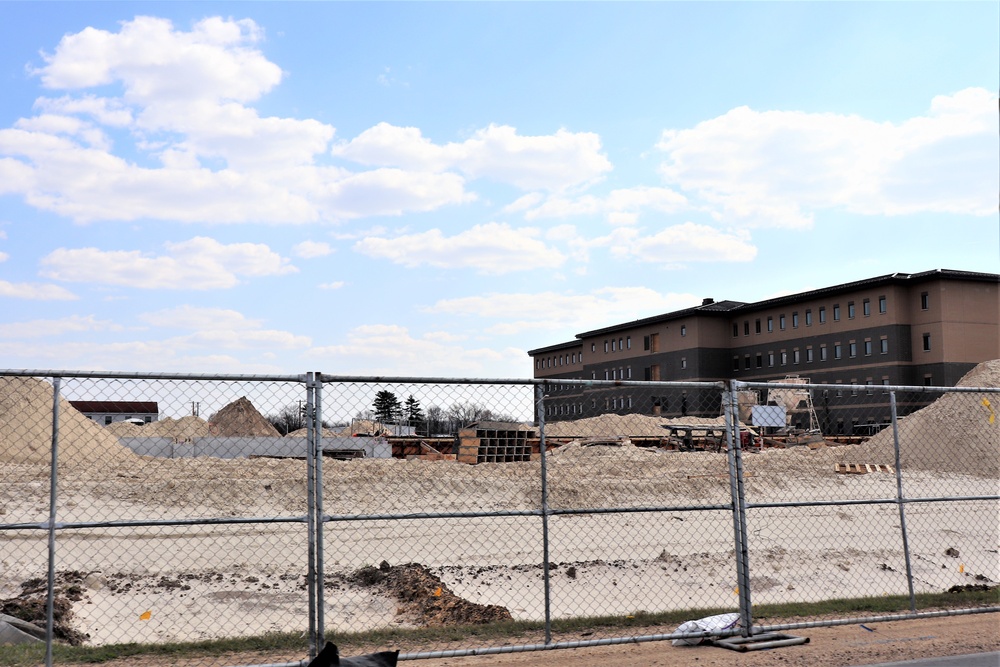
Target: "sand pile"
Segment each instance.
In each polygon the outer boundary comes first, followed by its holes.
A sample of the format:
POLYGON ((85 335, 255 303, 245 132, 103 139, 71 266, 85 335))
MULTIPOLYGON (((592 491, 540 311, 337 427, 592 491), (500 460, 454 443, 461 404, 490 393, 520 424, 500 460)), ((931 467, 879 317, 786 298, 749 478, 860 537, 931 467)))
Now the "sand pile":
MULTIPOLYGON (((322 428, 322 437, 327 438, 344 437, 344 432, 328 428, 322 428)), ((302 428, 288 433, 285 437, 297 438, 304 438, 308 436, 308 428, 302 428)))
POLYGON ((107 432, 119 437, 141 437, 149 434, 143 428, 135 424, 125 421, 118 421, 104 427, 107 432))
MULTIPOLYGON (((20 377, 0 377, 0 461, 21 464, 49 464, 51 455, 52 421, 52 385, 39 379, 20 377)), ((59 459, 61 464, 77 466, 90 465, 105 465, 135 458, 131 451, 121 446, 116 437, 72 407, 66 400, 59 399, 59 459)))
MULTIPOLYGON (((905 468, 961 473, 984 477, 1000 477, 1000 394, 947 393, 929 405, 899 420, 898 424, 901 465, 905 468), (995 415, 992 425, 989 420, 991 414, 995 415), (983 404, 984 399, 989 402, 989 406, 983 404)), ((894 464, 894 442, 892 428, 886 428, 855 450, 855 457, 863 457, 862 462, 856 459, 850 462, 894 464)), ((956 386, 967 387, 1000 387, 1000 360, 992 360, 979 364, 962 378, 956 386)))
POLYGON ((223 408, 213 416, 210 426, 212 435, 231 437, 277 437, 281 435, 273 425, 267 420, 260 413, 246 397, 241 397, 223 408))

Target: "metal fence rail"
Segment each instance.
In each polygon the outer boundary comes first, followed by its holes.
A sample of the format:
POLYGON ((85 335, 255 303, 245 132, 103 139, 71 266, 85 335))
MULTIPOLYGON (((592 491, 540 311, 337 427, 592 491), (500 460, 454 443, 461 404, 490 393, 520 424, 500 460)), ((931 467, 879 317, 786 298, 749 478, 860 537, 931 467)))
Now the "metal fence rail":
POLYGON ((34 621, 45 630, 46 664, 53 664, 56 642, 90 645, 179 642, 282 634, 302 637, 281 664, 297 665, 320 648, 326 634, 520 621, 537 624, 539 638, 514 647, 444 643, 400 655, 415 659, 676 639, 675 626, 630 635, 601 622, 601 618, 654 618, 666 612, 738 612, 741 634, 867 621, 1000 611, 1000 607, 922 608, 922 594, 998 581, 999 389, 790 384, 489 380, 348 377, 309 373, 290 377, 31 371, 0 371, 0 600, 36 609, 34 621), (803 613, 793 624, 758 616, 770 606, 885 595, 909 598, 908 611, 837 620, 803 613), (590 618, 594 627, 586 640, 556 639, 560 621, 590 618))

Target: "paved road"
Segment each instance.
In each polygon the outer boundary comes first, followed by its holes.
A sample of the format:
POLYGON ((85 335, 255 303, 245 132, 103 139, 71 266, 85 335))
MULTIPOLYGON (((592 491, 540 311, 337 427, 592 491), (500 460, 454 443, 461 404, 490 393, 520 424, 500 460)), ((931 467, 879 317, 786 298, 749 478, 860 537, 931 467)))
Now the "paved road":
POLYGON ((935 658, 867 665, 863 667, 1000 667, 1000 652, 985 653, 935 658))

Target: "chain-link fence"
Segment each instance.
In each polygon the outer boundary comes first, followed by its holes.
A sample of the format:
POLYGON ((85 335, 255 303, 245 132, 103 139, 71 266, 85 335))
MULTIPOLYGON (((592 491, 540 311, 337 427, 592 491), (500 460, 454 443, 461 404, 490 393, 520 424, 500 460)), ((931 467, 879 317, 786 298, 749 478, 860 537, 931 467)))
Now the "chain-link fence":
MULTIPOLYGON (((402 648, 404 659, 673 638, 680 618, 739 612, 743 636, 775 629, 935 614, 1000 611, 995 603, 942 607, 938 594, 994 585, 999 579, 1000 390, 804 384, 474 380, 300 376, 194 376, 0 371, 0 615, 0 643, 40 635, 47 665, 59 660, 52 648, 246 639, 244 649, 266 647, 268 664, 302 664, 329 635, 359 637, 368 647, 402 648), (829 602, 846 600, 867 613, 840 613, 829 602)), ((203 664, 232 664, 226 657, 204 657, 203 664)))

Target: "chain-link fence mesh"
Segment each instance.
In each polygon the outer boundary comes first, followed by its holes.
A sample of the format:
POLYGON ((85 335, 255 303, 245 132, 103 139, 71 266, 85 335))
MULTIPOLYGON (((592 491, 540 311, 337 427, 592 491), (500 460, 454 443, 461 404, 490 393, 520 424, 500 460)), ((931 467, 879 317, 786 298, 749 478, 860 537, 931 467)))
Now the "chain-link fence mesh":
MULTIPOLYGON (((312 376, 263 378, 44 376, 0 373, 0 541, 0 609, 46 628, 51 580, 54 641, 92 646, 274 637, 267 661, 297 663, 317 648, 319 632, 361 636, 370 648, 400 648, 409 659, 456 651, 481 651, 511 641, 475 633, 475 626, 516 628, 529 644, 558 641, 568 622, 589 624, 584 642, 613 641, 629 634, 622 619, 633 619, 646 635, 672 633, 678 612, 695 617, 729 610, 766 626, 785 613, 805 623, 837 622, 824 601, 861 598, 885 601, 898 617, 938 608, 933 595, 1000 581, 999 523, 1000 392, 861 385, 740 384, 731 395, 722 384, 576 381, 459 381, 312 376)), ((202 664, 231 664, 230 659, 205 655, 202 664)))

